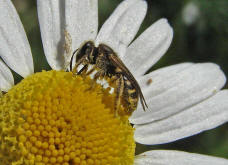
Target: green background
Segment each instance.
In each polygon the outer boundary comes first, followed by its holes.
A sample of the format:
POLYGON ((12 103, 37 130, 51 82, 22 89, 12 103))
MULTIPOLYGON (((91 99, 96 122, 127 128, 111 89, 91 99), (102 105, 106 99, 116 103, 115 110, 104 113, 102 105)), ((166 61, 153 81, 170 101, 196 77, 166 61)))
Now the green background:
MULTIPOLYGON (((154 66, 150 70, 154 70, 161 67, 184 62, 213 62, 219 64, 221 68, 228 78, 228 0, 178 0, 148 0, 148 11, 145 19, 139 31, 138 35, 144 31, 148 27, 157 20, 161 18, 167 18, 174 30, 174 38, 171 46, 165 56, 154 66), (199 12, 198 16, 192 24, 186 24, 183 20, 183 12, 185 8, 190 3, 194 3, 199 12)), ((152 146, 146 146, 137 144, 136 154, 153 149, 169 149, 180 150, 216 156, 223 157, 228 159, 228 124, 224 124, 218 128, 168 144, 152 146)), ((34 59, 35 71, 40 71, 43 69, 50 69, 50 68, 46 61, 42 47, 37 15, 36 1, 26 0, 13 0, 14 5, 15 5, 24 26, 31 46, 34 59)), ((99 28, 121 1, 122 0, 99 0, 99 28)), ((16 77, 20 80, 19 76, 15 74, 16 77)), ((228 84, 224 87, 228 89, 228 84)))

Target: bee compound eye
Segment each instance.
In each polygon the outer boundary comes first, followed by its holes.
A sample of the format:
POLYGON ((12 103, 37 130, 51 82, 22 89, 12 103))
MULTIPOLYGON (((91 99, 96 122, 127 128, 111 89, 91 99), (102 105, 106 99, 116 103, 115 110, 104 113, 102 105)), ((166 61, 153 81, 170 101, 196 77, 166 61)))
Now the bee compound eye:
POLYGON ((88 42, 84 45, 84 50, 86 54, 88 54, 93 50, 94 46, 94 44, 90 41, 88 42))
POLYGON ((92 43, 91 42, 87 42, 85 45, 87 48, 92 46, 92 43))
POLYGON ((89 41, 85 43, 85 47, 88 48, 90 48, 90 50, 93 46, 94 48, 94 45, 92 41, 89 41))

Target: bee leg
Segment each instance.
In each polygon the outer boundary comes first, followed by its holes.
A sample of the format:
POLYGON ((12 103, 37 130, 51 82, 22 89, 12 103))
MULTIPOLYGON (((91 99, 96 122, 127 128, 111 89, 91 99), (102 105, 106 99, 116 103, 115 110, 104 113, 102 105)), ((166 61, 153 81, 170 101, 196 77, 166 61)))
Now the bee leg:
POLYGON ((95 71, 96 67, 95 65, 94 67, 87 72, 86 75, 90 75, 91 74, 95 71))
POLYGON ((88 66, 89 66, 89 64, 85 64, 82 69, 77 73, 77 75, 80 75, 80 74, 85 74, 85 76, 87 76, 93 73, 92 72, 94 72, 96 68, 96 66, 95 66, 91 69, 88 71, 88 66), (87 72, 88 71, 88 72, 87 72))
POLYGON ((113 87, 113 83, 117 81, 119 78, 118 76, 113 76, 108 82, 111 87, 113 87))
POLYGON ((91 87, 87 90, 92 90, 94 87, 96 83, 96 82, 100 77, 102 79, 104 77, 105 73, 102 71, 98 71, 94 76, 93 81, 91 83, 91 87))
POLYGON ((115 116, 118 116, 118 110, 121 103, 121 96, 123 95, 124 87, 124 80, 122 75, 120 75, 116 82, 117 87, 116 90, 117 90, 116 93, 116 98, 114 106, 115 114, 115 116))
POLYGON ((95 83, 100 77, 101 80, 104 76, 106 74, 102 71, 98 71, 94 76, 94 80, 92 85, 92 89, 94 87, 95 83))
MULTIPOLYGON (((84 65, 88 64, 88 60, 87 62, 86 58, 82 58, 78 61, 77 61, 73 69, 73 70, 71 70, 73 74, 76 74, 77 73, 77 69, 80 64, 84 64, 84 65)), ((70 68, 72 69, 72 67, 70 68)))
POLYGON ((101 78, 102 79, 104 75, 104 72, 103 71, 99 71, 94 75, 94 79, 95 81, 99 78, 101 78))
POLYGON ((77 75, 81 75, 83 79, 85 79, 87 70, 88 70, 88 64, 87 64, 82 67, 84 68, 80 68, 82 69, 78 71, 77 74, 77 75))

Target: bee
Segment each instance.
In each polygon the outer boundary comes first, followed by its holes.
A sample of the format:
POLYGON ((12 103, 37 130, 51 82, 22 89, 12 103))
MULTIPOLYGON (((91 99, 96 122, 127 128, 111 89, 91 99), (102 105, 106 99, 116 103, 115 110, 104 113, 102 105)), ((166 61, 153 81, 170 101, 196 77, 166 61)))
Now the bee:
POLYGON ((92 41, 87 41, 77 50, 73 54, 70 64, 70 71, 78 75, 83 74, 81 73, 86 73, 86 75, 90 75, 92 73, 96 70, 97 71, 94 76, 94 80, 101 79, 105 78, 106 76, 116 83, 116 89, 113 90, 116 92, 116 98, 114 108, 116 112, 122 102, 126 105, 126 113, 131 114, 137 107, 139 98, 142 105, 144 111, 148 107, 139 85, 135 78, 113 50, 108 46, 104 44, 99 44, 97 48, 92 41), (72 65, 73 55, 76 55, 76 63, 73 69, 72 65), (77 72, 79 65, 83 65, 83 67, 77 72), (92 65, 92 69, 88 70, 89 65, 92 65))

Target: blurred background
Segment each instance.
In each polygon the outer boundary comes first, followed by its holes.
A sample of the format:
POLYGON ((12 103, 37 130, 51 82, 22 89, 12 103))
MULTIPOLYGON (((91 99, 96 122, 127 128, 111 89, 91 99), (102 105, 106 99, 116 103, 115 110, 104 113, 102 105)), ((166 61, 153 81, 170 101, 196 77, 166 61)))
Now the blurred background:
MULTIPOLYGON (((148 27, 157 20, 161 18, 167 18, 174 30, 174 39, 168 51, 156 65, 151 68, 151 71, 161 67, 184 62, 212 62, 217 63, 228 77, 228 0, 220 0, 216 1, 208 0, 148 0, 148 11, 145 19, 139 31, 138 35, 144 31, 148 27)), ((152 146, 145 146, 137 144, 136 154, 153 149, 169 149, 186 151, 228 158, 228 124, 224 124, 218 128, 201 133, 201 134, 190 137, 168 144, 152 146)), ((38 22, 36 5, 36 1, 26 0, 12 0, 20 16, 32 48, 32 53, 34 57, 35 71, 40 71, 43 69, 50 69, 43 52, 38 22)), ((99 27, 100 27, 116 7, 122 0, 99 0, 99 27)), ((19 81, 20 77, 15 74, 19 81)), ((228 88, 228 82, 225 87, 228 88)))

